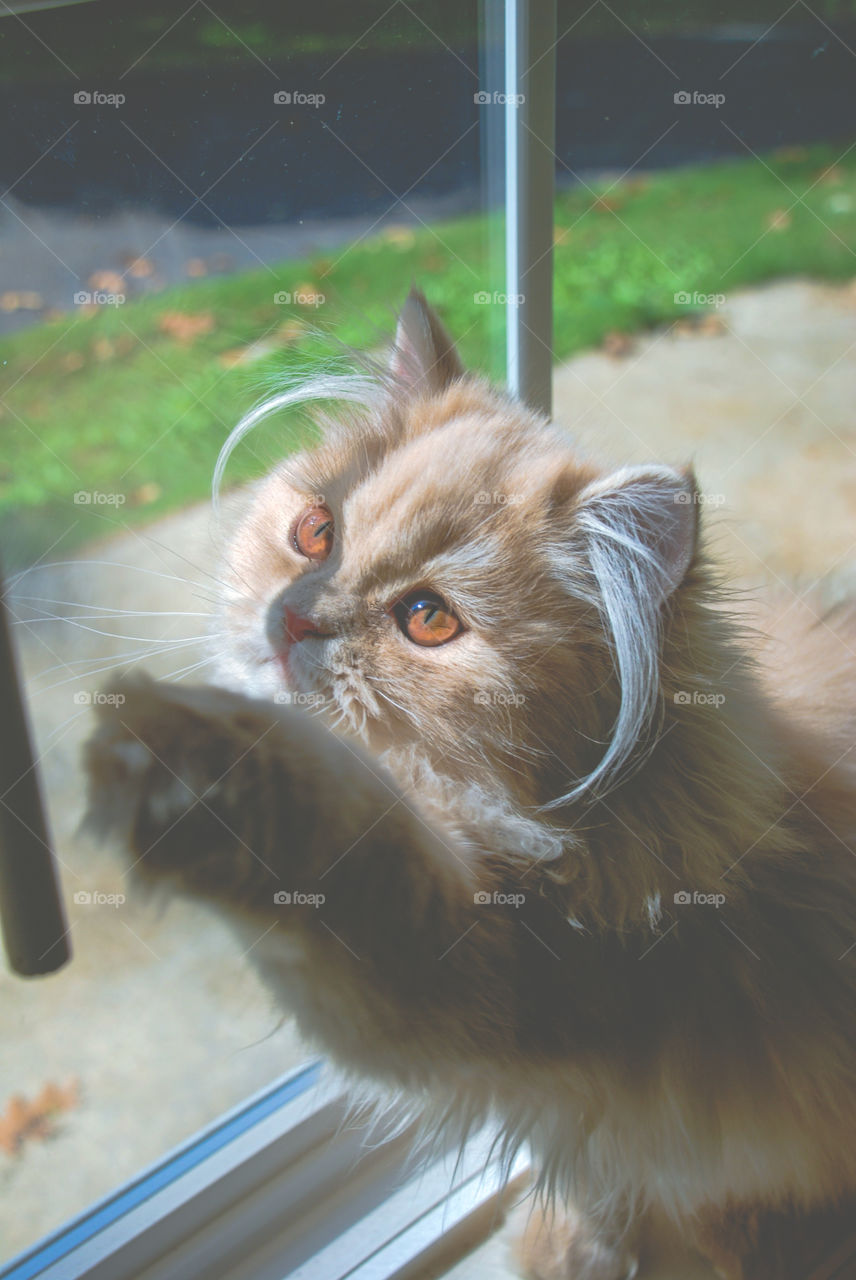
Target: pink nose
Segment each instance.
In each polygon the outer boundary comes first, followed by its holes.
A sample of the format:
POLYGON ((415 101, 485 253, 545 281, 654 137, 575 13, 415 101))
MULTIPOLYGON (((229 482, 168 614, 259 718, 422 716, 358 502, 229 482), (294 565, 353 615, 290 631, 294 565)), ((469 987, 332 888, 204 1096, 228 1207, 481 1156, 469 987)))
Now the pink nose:
POLYGON ((296 613, 287 606, 284 606, 285 636, 288 644, 296 643, 306 637, 321 634, 313 621, 296 613))

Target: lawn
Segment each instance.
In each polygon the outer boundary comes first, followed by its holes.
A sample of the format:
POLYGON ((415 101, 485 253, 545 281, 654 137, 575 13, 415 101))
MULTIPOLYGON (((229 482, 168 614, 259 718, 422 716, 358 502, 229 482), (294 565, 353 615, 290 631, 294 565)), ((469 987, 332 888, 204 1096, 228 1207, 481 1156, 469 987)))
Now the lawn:
MULTIPOLYGON (((235 421, 286 372, 343 357, 335 342, 375 350, 392 329, 394 310, 413 280, 421 284, 456 336, 467 363, 497 372, 503 308, 475 302, 475 295, 502 285, 491 277, 489 247, 497 238, 484 217, 474 216, 426 228, 393 228, 338 251, 240 275, 207 277, 125 305, 83 309, 0 342, 0 420, 5 436, 0 475, 0 534, 8 561, 25 563, 73 525, 59 546, 65 551, 114 519, 140 521, 206 495, 219 445, 235 421), (120 504, 75 505, 78 491, 117 495, 120 504), (321 305, 274 301, 281 292, 324 295, 321 305)), ((676 295, 726 295, 748 285, 789 274, 844 280, 856 275, 856 150, 837 162, 839 147, 792 148, 764 157, 631 177, 613 186, 604 180, 593 191, 577 186, 558 195, 555 211, 555 357, 603 342, 605 335, 669 322, 701 304, 676 301, 676 295)), ((231 484, 257 473, 306 434, 306 418, 286 416, 237 451, 229 468, 231 484)))

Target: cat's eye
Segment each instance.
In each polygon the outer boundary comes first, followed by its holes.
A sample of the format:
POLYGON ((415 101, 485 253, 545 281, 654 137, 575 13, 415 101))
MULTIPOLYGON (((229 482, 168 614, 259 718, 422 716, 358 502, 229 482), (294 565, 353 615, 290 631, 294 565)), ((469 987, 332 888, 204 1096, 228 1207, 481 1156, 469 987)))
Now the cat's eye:
POLYGON ((462 630, 462 623, 438 594, 425 590, 415 590, 407 595, 394 606, 394 615, 402 632, 412 641, 420 646, 431 647, 442 645, 455 638, 462 630))
POLYGON ((332 515, 326 507, 317 506, 309 509, 299 519, 294 529, 293 540, 296 550, 308 559, 318 561, 326 559, 332 550, 334 538, 334 524, 332 515))

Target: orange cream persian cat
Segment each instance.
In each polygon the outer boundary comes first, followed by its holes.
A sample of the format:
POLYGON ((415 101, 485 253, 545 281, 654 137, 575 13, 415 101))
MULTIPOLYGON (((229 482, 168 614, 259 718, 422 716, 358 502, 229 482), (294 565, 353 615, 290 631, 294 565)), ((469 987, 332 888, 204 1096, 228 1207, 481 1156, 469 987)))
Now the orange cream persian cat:
POLYGON ((507 1151, 529 1143, 555 1211, 543 1217, 525 1263, 533 1275, 609 1280, 634 1275, 649 1221, 666 1215, 729 1278, 789 1277, 832 1241, 856 1192, 856 698, 856 608, 818 614, 808 603, 728 608, 699 542, 699 500, 692 473, 653 465, 607 472, 578 457, 566 433, 462 368, 450 337, 415 290, 404 305, 390 368, 284 391, 233 431, 220 462, 258 419, 294 402, 327 396, 343 407, 323 420, 321 445, 284 461, 255 490, 228 554, 218 637, 225 654, 218 688, 126 679, 123 705, 102 704, 88 752, 91 822, 125 842, 142 875, 217 903, 257 947, 268 979, 305 1032, 351 1072, 470 1123, 498 1115, 507 1151))

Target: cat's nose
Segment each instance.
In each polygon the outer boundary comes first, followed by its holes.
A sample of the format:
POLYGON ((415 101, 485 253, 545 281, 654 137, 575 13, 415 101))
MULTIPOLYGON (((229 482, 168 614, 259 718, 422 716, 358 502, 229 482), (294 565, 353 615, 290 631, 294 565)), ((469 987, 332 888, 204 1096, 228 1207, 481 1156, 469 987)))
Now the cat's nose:
POLYGON ((300 615, 286 605, 283 608, 286 640, 290 643, 296 643, 308 636, 320 636, 322 633, 316 623, 311 619, 300 615))

